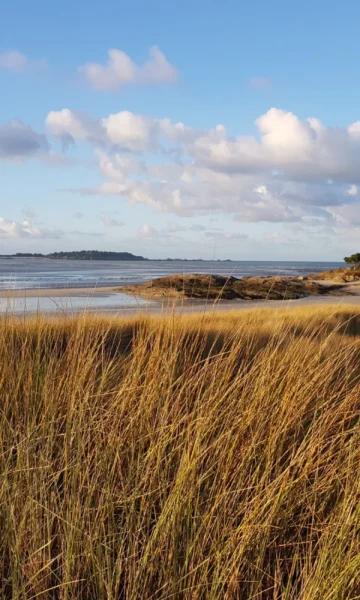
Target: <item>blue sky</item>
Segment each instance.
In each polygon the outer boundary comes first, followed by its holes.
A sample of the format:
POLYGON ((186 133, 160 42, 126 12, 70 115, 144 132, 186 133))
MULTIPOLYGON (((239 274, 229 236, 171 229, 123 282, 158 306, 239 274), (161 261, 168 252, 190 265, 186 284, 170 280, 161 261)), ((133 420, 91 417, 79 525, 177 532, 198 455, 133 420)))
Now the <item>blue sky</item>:
POLYGON ((0 24, 0 252, 93 248, 132 251, 152 257, 188 257, 250 259, 341 259, 344 254, 358 250, 360 227, 360 43, 358 33, 360 4, 352 0, 346 3, 263 1, 247 2, 204 0, 156 0, 61 2, 15 0, 2 2, 0 24))

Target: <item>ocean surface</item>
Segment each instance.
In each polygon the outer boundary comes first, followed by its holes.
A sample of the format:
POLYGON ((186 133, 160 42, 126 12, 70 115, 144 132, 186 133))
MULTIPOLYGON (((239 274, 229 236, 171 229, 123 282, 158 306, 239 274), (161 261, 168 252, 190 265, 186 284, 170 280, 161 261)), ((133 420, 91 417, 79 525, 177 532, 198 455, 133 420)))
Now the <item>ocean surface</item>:
POLYGON ((121 261, 98 261, 60 260, 41 258, 0 258, 0 289, 60 288, 118 286, 139 283, 152 278, 175 273, 209 273, 231 275, 238 277, 253 275, 299 275, 344 266, 344 263, 330 262, 242 261, 121 261))
POLYGON ((56 313, 87 311, 104 312, 109 311, 121 314, 125 311, 132 311, 155 308, 159 306, 158 302, 108 290, 94 294, 95 289, 110 286, 119 287, 174 273, 209 273, 231 275, 238 277, 253 275, 299 275, 343 266, 343 263, 317 262, 237 261, 92 261, 60 260, 37 258, 0 258, 0 290, 23 290, 23 294, 15 298, 0 298, 0 313, 13 313, 18 314, 51 312, 56 313), (50 294, 29 295, 26 290, 48 289, 50 294), (69 288, 69 294, 59 296, 49 290, 54 289, 69 288), (70 292, 70 288, 78 288, 79 292, 70 292), (84 293, 80 288, 87 288, 88 292, 84 293))

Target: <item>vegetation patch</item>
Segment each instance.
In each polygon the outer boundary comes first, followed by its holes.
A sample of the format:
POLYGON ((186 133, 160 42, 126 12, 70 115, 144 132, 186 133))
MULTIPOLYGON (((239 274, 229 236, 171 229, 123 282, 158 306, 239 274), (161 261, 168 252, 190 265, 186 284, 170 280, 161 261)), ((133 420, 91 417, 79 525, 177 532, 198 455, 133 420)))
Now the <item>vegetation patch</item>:
POLYGON ((256 300, 265 299, 272 300, 295 299, 313 295, 343 293, 345 287, 339 283, 331 283, 326 285, 305 277, 290 277, 282 276, 252 277, 237 278, 230 276, 199 274, 185 274, 183 275, 174 275, 157 278, 141 284, 119 288, 121 291, 148 297, 191 298, 195 299, 224 300, 240 299, 245 300, 256 300))

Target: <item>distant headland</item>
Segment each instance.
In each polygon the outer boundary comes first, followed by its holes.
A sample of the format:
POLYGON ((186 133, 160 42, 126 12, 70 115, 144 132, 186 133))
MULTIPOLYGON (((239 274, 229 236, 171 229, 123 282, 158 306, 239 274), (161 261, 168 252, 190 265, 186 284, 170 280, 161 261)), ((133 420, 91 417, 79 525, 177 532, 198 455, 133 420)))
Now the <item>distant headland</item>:
MULTIPOLYGON (((6 259, 17 258, 41 258, 63 260, 79 260, 124 261, 149 261, 154 260, 164 262, 188 262, 206 262, 206 259, 200 258, 182 258, 178 257, 174 258, 150 259, 139 255, 135 255, 129 252, 104 251, 94 250, 83 250, 79 251, 63 251, 48 253, 41 253, 19 252, 12 254, 0 254, 0 258, 6 259)), ((210 262, 232 262, 231 259, 214 259, 210 262)))
POLYGON ((98 260, 105 261, 103 260, 116 261, 145 261, 149 259, 127 252, 100 251, 94 250, 80 250, 82 251, 56 252, 46 254, 38 253, 18 253, 10 255, 3 255, 3 257, 10 258, 42 258, 64 260, 98 260))

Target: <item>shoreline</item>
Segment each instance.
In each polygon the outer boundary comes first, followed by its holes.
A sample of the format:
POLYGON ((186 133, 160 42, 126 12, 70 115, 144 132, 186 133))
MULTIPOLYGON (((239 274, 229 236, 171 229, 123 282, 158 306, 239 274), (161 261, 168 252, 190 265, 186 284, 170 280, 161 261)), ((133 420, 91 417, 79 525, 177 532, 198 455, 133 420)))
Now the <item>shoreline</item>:
POLYGON ((9 315, 17 317, 31 317, 39 313, 45 317, 67 316, 71 317, 82 313, 97 315, 118 317, 145 314, 179 314, 229 312, 257 309, 292 309, 298 307, 319 307, 323 305, 360 307, 360 284, 349 284, 345 287, 351 287, 354 293, 334 295, 310 295, 306 297, 294 299, 274 300, 265 299, 243 300, 239 299, 227 300, 200 299, 165 297, 155 297, 147 300, 143 296, 121 292, 121 288, 112 286, 71 288, 37 288, 0 291, 0 300, 6 301, 10 304, 0 311, 0 316, 9 315), (24 305, 15 310, 11 305, 11 300, 18 301, 24 301, 24 305), (80 305, 72 305, 70 301, 80 299, 80 305), (41 307, 42 302, 48 303, 47 308, 41 307), (81 303, 82 299, 89 300, 89 304, 81 303), (25 304, 28 298, 33 308, 25 304), (122 301, 117 303, 116 298, 120 296, 122 301), (69 299, 68 305, 60 303, 69 299), (128 302, 124 301, 124 297, 128 297, 128 302), (100 304, 95 304, 98 298, 100 304))
POLYGON ((57 287, 45 288, 23 288, 13 289, 9 288, 0 290, 0 298, 45 297, 88 297, 89 295, 96 296, 107 295, 110 293, 116 294, 121 293, 119 289, 114 287, 114 285, 95 287, 94 286, 84 287, 63 287, 55 288, 57 287))
POLYGON ((323 271, 323 279, 317 280, 313 273, 308 276, 254 276, 239 278, 221 275, 201 274, 176 274, 136 283, 93 285, 48 287, 10 288, 0 290, 0 314, 21 316, 42 315, 74 315, 82 313, 119 316, 142 314, 181 314, 225 312, 269 308, 273 310, 326 305, 347 305, 360 306, 360 281, 337 281, 331 278, 332 272, 323 271))
MULTIPOLYGON (((148 301, 160 303, 166 302, 171 303, 178 301, 187 302, 214 302, 214 299, 202 299, 194 297, 178 296, 170 294, 153 292, 151 288, 144 290, 143 283, 136 283, 130 286, 127 284, 115 284, 98 286, 64 287, 54 287, 12 288, 0 289, 0 299, 46 297, 52 298, 59 297, 102 297, 112 295, 116 296, 121 295, 148 301)), ((326 293, 321 294, 321 297, 353 297, 360 296, 360 281, 339 283, 340 282, 329 280, 314 280, 322 287, 331 286, 333 289, 326 293)), ((215 303, 221 302, 240 301, 235 299, 233 300, 216 298, 215 303)), ((264 301, 263 299, 242 300, 247 303, 252 303, 260 301, 264 301)), ((306 298, 316 298, 319 295, 310 293, 306 298)), ((300 298, 294 299, 288 298, 280 301, 301 300, 305 298, 300 298)), ((278 300, 265 300, 273 303, 278 300)))
MULTIPOLYGON (((157 301, 175 300, 177 296, 158 295, 142 291, 142 283, 137 283, 130 286, 126 284, 122 285, 116 284, 98 286, 64 287, 14 288, 0 289, 0 298, 45 297, 76 297, 103 296, 111 294, 116 295, 120 294, 128 296, 157 301), (139 288, 138 292, 135 290, 139 288)), ((316 282, 322 286, 331 285, 340 289, 344 289, 353 290, 353 296, 360 294, 360 282, 349 282, 340 284, 330 280, 319 280, 316 282)), ((181 298, 186 301, 194 300, 190 298, 181 298)), ((344 297, 351 294, 351 292, 347 294, 343 294, 344 297)), ((254 302, 257 300, 250 300, 247 302, 254 302)), ((269 301, 274 303, 274 300, 269 301)))

